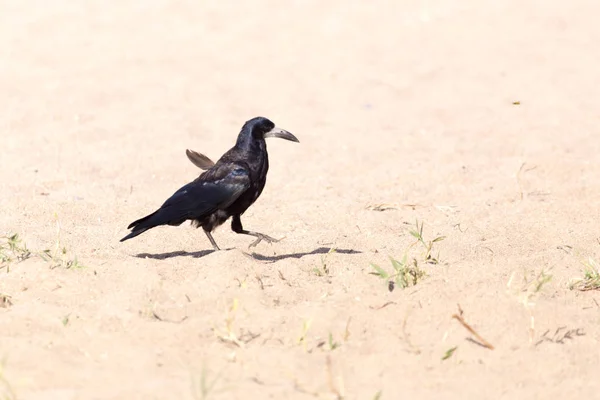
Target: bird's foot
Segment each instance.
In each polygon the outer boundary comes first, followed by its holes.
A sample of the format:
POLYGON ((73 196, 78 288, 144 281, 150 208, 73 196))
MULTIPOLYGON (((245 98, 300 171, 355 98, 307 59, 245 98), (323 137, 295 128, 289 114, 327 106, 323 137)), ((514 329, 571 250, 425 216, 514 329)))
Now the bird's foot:
POLYGON ((259 244, 263 240, 268 243, 276 243, 280 241, 282 239, 276 239, 264 234, 257 233, 256 235, 257 239, 248 246, 248 248, 254 247, 259 244))

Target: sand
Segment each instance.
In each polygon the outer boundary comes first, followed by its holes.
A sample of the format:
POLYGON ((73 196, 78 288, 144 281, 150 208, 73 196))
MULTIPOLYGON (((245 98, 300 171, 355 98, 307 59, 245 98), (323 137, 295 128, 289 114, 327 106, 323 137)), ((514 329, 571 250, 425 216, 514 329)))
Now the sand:
POLYGON ((600 294, 569 288, 584 272, 586 259, 600 260, 599 204, 600 188, 600 99, 599 4, 591 1, 328 1, 101 1, 17 1, 0 2, 0 234, 17 233, 33 254, 28 259, 1 264, 0 286, 0 399, 338 399, 593 398, 599 391, 600 294), (245 227, 285 239, 247 249, 253 238, 233 233, 227 223, 213 234, 224 251, 214 252, 204 234, 189 225, 156 228, 128 242, 118 243, 130 222, 147 214, 201 172, 184 157, 188 147, 216 159, 232 145, 243 122, 260 114, 298 136, 300 143, 269 139, 270 172, 264 193, 242 218, 245 227), (408 287, 388 291, 389 281, 373 274, 372 262, 391 273, 390 256, 401 261, 406 252, 407 263, 425 274, 408 287), (425 247, 410 234, 418 220, 426 244, 437 237, 428 260, 425 247), (452 317, 459 312, 478 338, 452 317), (38 254, 48 248, 54 260, 43 260, 38 254))

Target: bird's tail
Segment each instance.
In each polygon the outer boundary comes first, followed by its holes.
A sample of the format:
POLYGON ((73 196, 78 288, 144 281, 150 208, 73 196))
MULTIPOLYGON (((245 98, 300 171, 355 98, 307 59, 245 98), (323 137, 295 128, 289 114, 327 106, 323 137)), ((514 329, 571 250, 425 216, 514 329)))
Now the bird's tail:
POLYGON ((187 220, 196 220, 201 219, 209 215, 220 207, 224 207, 228 205, 240 195, 243 190, 247 189, 247 186, 234 186, 235 191, 231 192, 231 189, 220 187, 213 183, 201 183, 193 182, 182 187, 161 206, 160 209, 149 215, 133 222, 127 227, 133 229, 128 235, 121 239, 121 242, 132 238, 152 228, 162 225, 178 226, 187 220), (233 196, 233 200, 229 198, 233 196))
POLYGON ((161 208, 155 212, 147 216, 137 220, 131 223, 126 229, 133 229, 130 233, 121 239, 120 242, 133 238, 154 227, 168 223, 169 222, 161 218, 161 208))

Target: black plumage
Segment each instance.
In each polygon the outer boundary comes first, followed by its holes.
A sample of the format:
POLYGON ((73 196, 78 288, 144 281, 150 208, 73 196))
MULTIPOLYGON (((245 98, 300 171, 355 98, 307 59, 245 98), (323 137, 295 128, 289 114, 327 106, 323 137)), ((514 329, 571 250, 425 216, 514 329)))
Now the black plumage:
MULTIPOLYGON (((236 144, 213 165, 209 167, 206 161, 213 163, 207 157, 199 163, 208 169, 192 182, 179 189, 155 212, 130 224, 127 229, 132 229, 128 235, 121 239, 121 242, 132 238, 156 226, 165 225, 178 226, 188 219, 197 227, 202 227, 215 250, 219 249, 211 233, 217 227, 232 217, 231 227, 234 232, 253 236, 257 238, 250 246, 256 246, 262 239, 270 243, 277 240, 261 233, 244 230, 241 221, 241 216, 257 199, 264 188, 269 165, 265 137, 277 137, 296 142, 297 138, 289 132, 278 128, 268 118, 256 117, 246 122, 239 133, 236 144)), ((188 157, 193 161, 188 152, 188 157)))

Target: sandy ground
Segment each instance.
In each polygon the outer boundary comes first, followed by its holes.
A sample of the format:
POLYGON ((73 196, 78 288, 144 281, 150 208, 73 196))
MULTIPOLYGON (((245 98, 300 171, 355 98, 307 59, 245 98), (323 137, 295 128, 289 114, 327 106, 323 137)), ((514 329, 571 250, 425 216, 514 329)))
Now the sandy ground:
POLYGON ((11 297, 0 306, 0 399, 97 399, 312 398, 335 399, 594 398, 599 389, 600 294, 569 289, 569 282, 583 275, 582 259, 599 257, 600 127, 600 27, 596 21, 600 8, 596 1, 256 1, 243 2, 140 0, 118 1, 0 1, 0 232, 18 233, 34 255, 25 261, 4 263, 0 270, 0 294, 11 297), (130 222, 148 213, 200 172, 184 156, 188 147, 217 158, 232 145, 243 122, 259 114, 297 135, 300 144, 273 139, 268 142, 271 165, 265 192, 243 218, 245 227, 286 239, 247 250, 252 238, 234 234, 226 224, 214 233, 224 251, 213 252, 204 234, 188 225, 157 228, 129 242, 118 243, 130 222), (389 292, 387 281, 373 274, 372 262, 392 272, 388 255, 400 260, 406 250, 427 275, 410 287, 389 292), (423 249, 409 232, 419 220, 426 240, 446 236, 432 247, 439 264, 426 263, 423 249), (486 348, 454 318, 460 305, 464 320, 495 349, 486 348), (58 240, 67 253, 46 262, 34 253, 55 248, 58 240), (75 256, 83 268, 67 268, 75 256))

